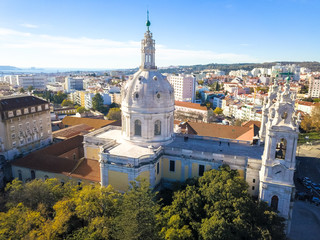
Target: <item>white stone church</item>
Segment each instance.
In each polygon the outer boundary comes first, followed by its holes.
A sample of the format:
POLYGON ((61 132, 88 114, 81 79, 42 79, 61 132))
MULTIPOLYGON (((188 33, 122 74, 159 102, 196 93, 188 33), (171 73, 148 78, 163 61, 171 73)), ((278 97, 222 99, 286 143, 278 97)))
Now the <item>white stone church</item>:
POLYGON ((155 62, 155 42, 149 29, 150 23, 148 19, 147 24, 147 30, 141 43, 141 64, 140 68, 122 89, 122 127, 108 126, 90 133, 84 136, 84 153, 86 159, 94 159, 100 162, 101 185, 106 186, 111 183, 117 190, 125 191, 131 182, 139 177, 147 180, 153 188, 169 185, 176 181, 184 181, 188 178, 202 176, 205 171, 218 168, 223 164, 227 164, 233 169, 238 170, 240 174, 248 183, 250 193, 267 202, 286 219, 287 227, 286 231, 289 233, 294 194, 293 174, 295 170, 296 154, 300 117, 295 115, 294 106, 295 95, 289 92, 289 82, 285 85, 283 91, 275 81, 265 102, 259 145, 252 145, 250 142, 179 134, 173 132, 174 108, 174 92, 172 87, 166 79, 157 69, 155 62))

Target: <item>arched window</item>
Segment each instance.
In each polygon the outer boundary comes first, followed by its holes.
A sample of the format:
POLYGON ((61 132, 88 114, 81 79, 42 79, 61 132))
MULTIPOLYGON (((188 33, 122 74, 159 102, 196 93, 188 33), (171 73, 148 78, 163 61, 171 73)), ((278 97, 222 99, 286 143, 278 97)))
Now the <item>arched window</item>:
POLYGON ((18 170, 18 177, 21 182, 22 180, 22 174, 21 170, 18 170))
POLYGON ((31 179, 35 179, 35 171, 33 170, 31 170, 31 179))
POLYGON ((281 159, 285 159, 286 151, 286 147, 287 143, 286 139, 282 138, 277 144, 275 157, 281 159))
POLYGON ((134 128, 135 126, 134 131, 134 135, 137 136, 141 136, 141 121, 139 120, 135 120, 134 126, 135 124, 134 128))
POLYGON ((156 122, 155 120, 154 129, 154 135, 156 136, 157 135, 161 135, 161 122, 162 121, 158 120, 156 122))
POLYGON ((276 211, 278 208, 278 204, 279 200, 278 196, 274 195, 271 200, 271 208, 276 211))

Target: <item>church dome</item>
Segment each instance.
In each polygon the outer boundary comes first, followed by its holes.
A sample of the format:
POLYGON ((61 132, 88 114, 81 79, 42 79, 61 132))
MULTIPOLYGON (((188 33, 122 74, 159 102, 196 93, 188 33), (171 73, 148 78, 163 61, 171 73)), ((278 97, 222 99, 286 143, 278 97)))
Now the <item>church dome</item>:
POLYGON ((152 70, 140 70, 136 73, 135 73, 132 79, 128 81, 122 92, 122 107, 131 108, 136 111, 140 112, 155 113, 162 112, 168 110, 172 110, 174 107, 174 99, 173 88, 164 76, 160 72, 152 70))
POLYGON ((155 65, 155 42, 152 38, 152 34, 149 30, 150 23, 148 18, 147 30, 144 35, 144 38, 141 42, 141 64, 140 68, 126 84, 122 89, 122 102, 121 106, 122 114, 122 138, 141 146, 149 146, 151 145, 155 147, 171 142, 173 138, 173 124, 174 102, 174 94, 173 87, 161 73, 157 71, 157 67, 155 65))

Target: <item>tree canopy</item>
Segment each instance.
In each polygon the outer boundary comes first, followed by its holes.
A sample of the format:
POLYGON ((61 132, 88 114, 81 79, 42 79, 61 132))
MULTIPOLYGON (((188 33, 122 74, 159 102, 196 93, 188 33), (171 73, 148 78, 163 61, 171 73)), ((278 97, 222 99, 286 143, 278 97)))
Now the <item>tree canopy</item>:
POLYGON ((73 106, 73 102, 71 100, 65 99, 64 99, 61 104, 61 106, 73 106))
POLYGON ((308 115, 304 116, 304 117, 301 122, 301 128, 306 132, 310 132, 314 131, 319 132, 320 130, 320 105, 317 105, 313 107, 311 114, 311 116, 308 115))
POLYGON ((255 202, 247 192, 247 183, 241 178, 236 170, 231 170, 227 165, 218 170, 212 170, 206 173, 198 180, 186 186, 186 188, 175 193, 171 205, 165 206, 160 214, 161 236, 165 239, 203 239, 207 240, 212 239, 286 239, 283 230, 284 225, 282 218, 278 217, 276 213, 271 211, 267 204, 262 202, 255 202))
POLYGON ((223 112, 223 111, 220 107, 216 107, 214 111, 213 112, 218 115, 222 114, 223 112))
POLYGON ((103 111, 103 98, 100 93, 97 93, 92 99, 92 109, 96 111, 103 111))
MULTIPOLYGON (((204 173, 203 177, 192 179, 180 187, 178 191, 174 192, 172 199, 159 202, 147 181, 132 182, 128 190, 122 194, 111 187, 103 187, 96 185, 79 185, 71 181, 62 185, 58 179, 34 180, 24 184, 16 179, 6 187, 4 198, 5 206, 0 213, 0 239, 92 239, 133 240, 144 239, 148 240, 167 239, 201 239, 205 240, 214 239, 285 239, 283 232, 284 227, 283 220, 263 202, 254 201, 247 191, 247 183, 241 178, 236 170, 231 170, 227 165, 218 170, 212 170, 204 173)), ((166 196, 162 195, 158 199, 166 196)))
POLYGON ((110 120, 120 120, 121 118, 121 112, 120 108, 113 108, 109 109, 109 111, 107 115, 107 118, 110 120))

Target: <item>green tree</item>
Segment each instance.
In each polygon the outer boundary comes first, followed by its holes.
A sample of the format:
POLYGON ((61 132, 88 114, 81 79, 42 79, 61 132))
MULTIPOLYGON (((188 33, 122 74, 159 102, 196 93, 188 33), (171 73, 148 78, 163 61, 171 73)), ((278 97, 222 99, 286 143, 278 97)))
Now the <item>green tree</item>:
POLYGON ((65 98, 66 100, 67 98, 68 97, 66 93, 64 93, 61 91, 60 90, 57 94, 53 95, 52 101, 57 104, 61 104, 65 98))
POLYGON ((103 109, 103 98, 100 93, 97 93, 92 99, 92 109, 96 111, 102 111, 103 109))
POLYGON ((249 195, 247 191, 248 186, 244 179, 240 177, 236 170, 231 170, 228 166, 224 166, 219 170, 213 170, 205 172, 204 176, 193 183, 186 186, 186 188, 175 193, 171 205, 165 206, 159 216, 159 221, 162 226, 161 235, 164 239, 202 239, 206 240, 217 239, 285 239, 284 230, 284 219, 280 217, 267 206, 267 204, 260 202, 255 202, 249 195))
POLYGON ((23 87, 22 86, 19 90, 20 93, 25 93, 25 91, 23 87))
POLYGON ((307 115, 302 119, 300 126, 305 132, 310 132, 312 129, 312 120, 311 116, 307 115))
POLYGON ((108 119, 111 120, 120 120, 121 118, 121 112, 120 108, 111 108, 108 113, 107 116, 108 119))
POLYGON ((155 197, 155 195, 150 188, 149 184, 143 179, 139 184, 135 182, 131 182, 131 188, 123 195, 123 199, 120 208, 120 214, 116 219, 117 229, 118 229, 115 235, 115 239, 132 240, 137 240, 141 239, 148 240, 159 239, 157 223, 156 218, 156 214, 159 208, 157 204, 153 200, 155 197))
POLYGON ((26 207, 20 202, 17 206, 10 208, 8 212, 0 212, 0 239, 33 239, 32 235, 41 228, 45 221, 45 218, 39 213, 41 212, 33 211, 26 207))
POLYGON ((222 114, 223 112, 223 111, 220 107, 216 107, 214 111, 213 112, 218 115, 222 114))
POLYGON ((13 207, 20 203, 22 203, 27 207, 31 208, 32 210, 36 210, 41 203, 46 209, 46 210, 50 211, 55 203, 64 197, 70 196, 75 190, 78 187, 70 182, 69 182, 61 186, 60 180, 54 179, 48 179, 45 181, 38 179, 23 184, 20 180, 14 179, 11 183, 7 184, 6 188, 7 198, 7 208, 13 207))
POLYGON ((81 114, 87 111, 85 107, 78 107, 77 110, 77 112, 81 114))
POLYGON ((312 126, 315 130, 315 131, 319 132, 320 130, 320 105, 316 105, 312 110, 311 116, 312 120, 312 126))
POLYGON ((64 99, 61 104, 61 106, 73 106, 73 102, 71 100, 65 99, 64 99))
POLYGON ((27 90, 28 88, 28 92, 33 92, 31 91, 35 88, 34 87, 30 85, 31 86, 28 86, 27 90))

